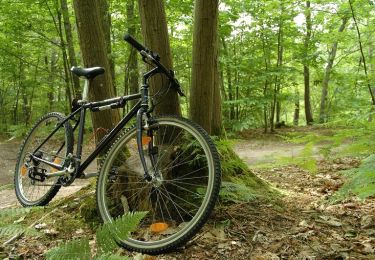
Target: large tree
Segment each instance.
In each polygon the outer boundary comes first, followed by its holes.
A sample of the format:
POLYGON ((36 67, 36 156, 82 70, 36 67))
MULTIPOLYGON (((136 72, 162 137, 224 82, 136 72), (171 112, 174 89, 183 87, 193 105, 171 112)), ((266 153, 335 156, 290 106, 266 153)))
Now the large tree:
MULTIPOLYGON (((142 32, 146 46, 160 55, 161 63, 167 68, 173 68, 167 24, 166 16, 165 12, 164 1, 160 0, 139 0, 139 7, 141 20, 142 32)), ((163 95, 157 100, 158 104, 155 109, 155 114, 159 115, 166 114, 172 114, 181 115, 180 108, 177 92, 172 89, 163 95)), ((165 92, 168 88, 168 81, 165 76, 158 76, 151 79, 150 85, 152 94, 165 92)))
POLYGON ((190 98, 190 115, 191 119, 199 124, 210 134, 219 135, 221 128, 221 115, 220 106, 216 105, 220 103, 220 87, 219 87, 217 59, 218 51, 217 31, 218 19, 218 0, 196 0, 195 5, 194 30, 193 51, 192 80, 190 98))
MULTIPOLYGON (((105 74, 99 76, 92 81, 89 92, 90 101, 94 101, 106 99, 114 96, 114 91, 112 83, 112 79, 110 65, 108 59, 106 46, 102 23, 100 19, 100 7, 98 1, 84 0, 74 0, 74 7, 76 15, 76 19, 79 36, 81 52, 85 67, 89 67, 100 66, 105 68, 105 74)), ((92 118, 94 130, 102 128, 107 129, 111 129, 119 119, 119 113, 115 110, 108 110, 104 111, 92 113, 92 118)), ((103 137, 103 131, 98 131, 97 142, 103 137)))

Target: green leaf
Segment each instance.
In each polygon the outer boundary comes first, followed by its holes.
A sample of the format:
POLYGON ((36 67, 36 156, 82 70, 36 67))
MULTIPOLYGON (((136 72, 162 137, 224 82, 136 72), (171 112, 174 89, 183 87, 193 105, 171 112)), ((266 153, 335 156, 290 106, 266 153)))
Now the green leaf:
POLYGON ((118 247, 116 240, 124 240, 128 237, 129 233, 135 230, 140 222, 146 215, 149 212, 137 212, 133 213, 129 213, 125 214, 121 217, 111 222, 107 222, 101 227, 99 229, 96 234, 97 241, 100 252, 105 253, 109 253, 118 247))
POLYGON ((67 243, 58 247, 54 248, 50 250, 46 253, 46 259, 49 260, 60 260, 73 259, 88 260, 92 259, 89 243, 88 239, 81 239, 79 240, 74 240, 67 243))

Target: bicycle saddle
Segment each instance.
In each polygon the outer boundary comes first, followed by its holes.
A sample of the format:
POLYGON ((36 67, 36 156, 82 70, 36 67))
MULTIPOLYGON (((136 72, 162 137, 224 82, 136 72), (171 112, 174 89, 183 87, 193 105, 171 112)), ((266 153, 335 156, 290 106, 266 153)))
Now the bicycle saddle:
POLYGON ((83 77, 87 79, 92 79, 99 75, 103 74, 105 71, 105 69, 101 67, 84 68, 76 67, 72 67, 71 69, 72 73, 73 73, 79 77, 83 77))

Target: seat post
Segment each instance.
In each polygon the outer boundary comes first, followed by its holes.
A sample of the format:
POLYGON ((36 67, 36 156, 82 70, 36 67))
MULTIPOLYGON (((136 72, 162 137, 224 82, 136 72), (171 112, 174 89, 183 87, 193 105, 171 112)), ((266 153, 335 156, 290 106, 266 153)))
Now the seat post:
POLYGON ((82 94, 82 100, 79 101, 79 102, 81 105, 87 103, 88 101, 88 94, 90 82, 90 80, 85 78, 84 81, 84 86, 82 94))

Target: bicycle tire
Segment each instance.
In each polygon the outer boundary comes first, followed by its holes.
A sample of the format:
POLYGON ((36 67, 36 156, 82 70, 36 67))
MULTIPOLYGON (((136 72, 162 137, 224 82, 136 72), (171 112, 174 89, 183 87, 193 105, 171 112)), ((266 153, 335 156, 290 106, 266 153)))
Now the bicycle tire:
MULTIPOLYGON (((23 180, 26 182, 30 181, 30 186, 27 191, 28 193, 32 185, 33 187, 32 180, 27 176, 22 176, 22 167, 24 164, 26 153, 34 149, 28 150, 34 137, 37 139, 38 130, 40 130, 42 136, 41 140, 48 136, 49 132, 45 133, 43 131, 43 123, 46 126, 50 125, 48 120, 55 120, 56 123, 60 122, 65 118, 62 114, 55 112, 51 112, 40 118, 31 129, 21 145, 19 153, 18 153, 14 176, 14 181, 16 196, 21 205, 25 207, 38 206, 43 206, 48 204, 52 200, 61 187, 58 177, 51 179, 53 181, 37 186, 34 182, 34 187, 46 187, 44 193, 42 192, 41 196, 35 199, 31 199, 25 194, 23 180)), ((69 153, 73 153, 74 140, 72 127, 68 121, 59 129, 63 129, 64 133, 65 149, 63 156, 67 156, 69 153)), ((42 148, 52 144, 48 141, 42 148)), ((59 156, 57 153, 53 157, 59 156)), ((50 126, 54 128, 55 124, 50 126)), ((38 196, 40 191, 38 191, 37 196, 38 196)))
MULTIPOLYGON (((194 138, 193 143, 197 141, 199 146, 201 145, 202 150, 198 150, 195 146, 196 151, 193 157, 190 157, 191 152, 188 148, 189 155, 184 156, 188 158, 193 158, 191 161, 187 161, 185 168, 188 168, 190 164, 194 164, 193 160, 199 157, 199 160, 207 160, 207 180, 201 179, 197 179, 202 183, 207 182, 207 187, 205 190, 197 185, 197 191, 200 187, 204 193, 201 204, 197 210, 194 216, 190 216, 191 210, 186 214, 181 210, 185 215, 189 214, 189 222, 184 222, 184 218, 180 215, 182 221, 178 227, 175 227, 176 233, 170 235, 170 237, 164 238, 157 241, 140 241, 133 238, 131 233, 129 238, 125 239, 114 237, 118 244, 129 250, 136 251, 143 253, 154 255, 171 251, 183 245, 193 237, 202 227, 208 219, 213 210, 219 194, 221 180, 220 163, 218 154, 215 146, 205 130, 195 123, 187 119, 173 116, 167 116, 165 117, 155 118, 156 124, 151 125, 150 128, 158 130, 165 126, 166 129, 171 126, 184 130, 194 138), (204 154, 197 156, 203 150, 204 154), (185 225, 180 228, 181 224, 185 225)), ((135 126, 121 134, 108 151, 104 160, 100 168, 96 192, 98 210, 101 217, 104 222, 111 221, 116 218, 110 214, 109 203, 113 203, 114 199, 106 197, 113 193, 109 192, 106 196, 106 189, 111 190, 110 185, 114 185, 113 183, 114 177, 113 170, 117 161, 114 158, 123 147, 126 147, 128 157, 123 164, 131 158, 129 151, 130 141, 134 144, 134 136, 136 132, 135 126), (111 180, 112 177, 112 182, 108 181, 108 186, 106 186, 106 180, 111 180), (128 146, 124 146, 124 144, 128 144, 128 146)), ((194 176, 192 172, 178 177, 179 172, 175 173, 178 178, 172 180, 164 177, 160 186, 164 186, 165 189, 159 194, 169 193, 171 188, 165 188, 171 183, 174 185, 179 183, 175 180, 184 180, 184 184, 188 185, 194 185, 192 179, 190 184, 186 179, 202 178, 205 177, 203 168, 199 168, 198 177, 187 178, 187 175, 194 176), (184 175, 186 177, 181 179, 184 175)), ((169 195, 170 201, 165 202, 164 199, 160 199, 160 210, 162 216, 163 214, 162 207, 169 211, 168 208, 167 204, 172 205, 179 201, 178 199, 169 195), (162 206, 162 200, 164 201, 164 205, 162 206), (176 202, 172 202, 174 198, 176 202)), ((149 197, 146 199, 151 206, 153 212, 157 212, 159 208, 153 208, 152 196, 157 188, 151 187, 152 192, 150 192, 149 197)), ((139 228, 143 230, 135 232, 148 232, 145 227, 148 227, 148 222, 144 219, 139 228)), ((180 169, 169 164, 165 171, 166 172, 171 172, 175 169, 180 169)), ((135 195, 134 194, 131 196, 127 196, 129 211, 132 203, 131 197, 135 195)), ((170 146, 164 151, 168 151, 172 146, 171 150, 176 150, 175 145, 165 142, 170 146)), ((174 207, 178 212, 180 205, 176 204, 174 207)), ((130 177, 130 173, 127 174, 129 187, 131 182, 129 182, 130 177)), ((124 175, 115 174, 120 177, 115 177, 115 179, 122 178, 124 175)), ((140 207, 139 202, 132 204, 137 205, 133 208, 140 207)), ((161 155, 159 159, 163 164, 163 155, 161 155)), ((183 160, 182 163, 178 162, 176 165, 181 165, 186 163, 183 160)), ((164 139, 165 131, 164 129, 163 141, 158 142, 164 144, 164 139)), ((168 212, 170 219, 167 220, 172 220, 171 212, 168 212)), ((185 150, 178 155, 181 156, 187 150, 185 150)), ((179 193, 176 194, 181 196, 181 188, 179 193)), ((163 170, 162 175, 167 174, 163 170)), ((141 193, 138 197, 143 197, 141 193)), ((154 219, 156 214, 158 213, 154 213, 154 219)), ((173 221, 178 222, 174 218, 173 221)), ((162 236, 161 233, 156 234, 162 236)), ((191 209, 191 206, 186 203, 191 209)), ((153 166, 154 169, 158 167, 153 166)), ((190 169, 195 171, 194 168, 190 169)), ((201 194, 195 193, 202 196, 201 194)), ((187 211, 188 207, 185 208, 187 211)), ((164 153, 170 155, 166 152, 164 153)), ((157 200, 155 204, 157 205, 157 200)))

